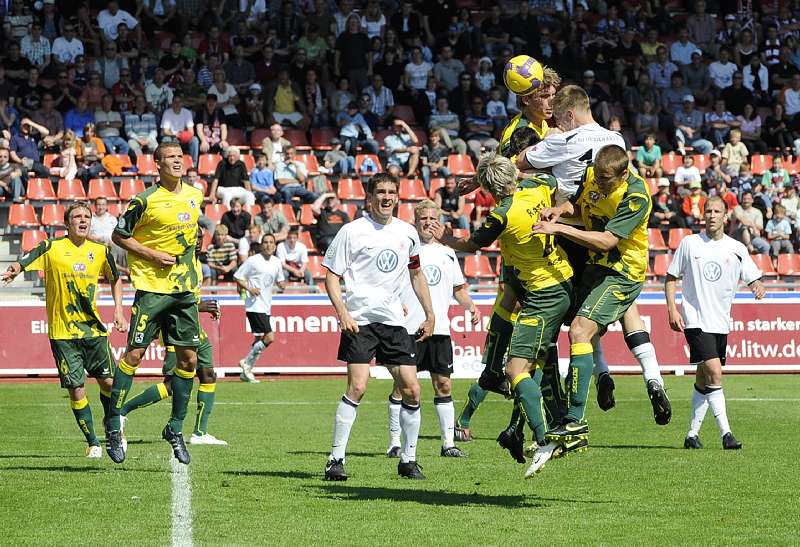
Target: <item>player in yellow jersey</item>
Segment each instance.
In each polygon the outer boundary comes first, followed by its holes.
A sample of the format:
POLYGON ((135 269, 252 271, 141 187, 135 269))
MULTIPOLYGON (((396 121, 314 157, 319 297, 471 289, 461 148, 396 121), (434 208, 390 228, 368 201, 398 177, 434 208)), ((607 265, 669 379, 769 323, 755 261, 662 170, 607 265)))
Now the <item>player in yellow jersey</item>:
POLYGON ((630 169, 627 152, 620 146, 610 145, 602 148, 596 153, 594 165, 587 168, 574 196, 559 207, 544 211, 534 229, 535 234, 562 236, 589 249, 589 258, 581 282, 577 284, 577 315, 570 325, 571 360, 567 380, 568 411, 563 424, 548 433, 551 438, 560 442, 588 433, 588 427, 583 419, 594 366, 591 341, 596 334, 602 335, 610 324, 622 318, 641 291, 648 262, 647 223, 652 205, 645 181, 630 169), (555 222, 562 216, 580 216, 585 226, 585 230, 569 225, 555 222))
MULTIPOLYGON (((434 229, 435 236, 444 244, 462 252, 475 252, 499 239, 502 257, 507 268, 513 270, 513 275, 506 278, 506 284, 512 286, 522 306, 514 324, 505 370, 506 377, 539 446, 545 446, 545 422, 539 381, 542 375, 538 371, 541 361, 572 304, 573 292, 570 280, 573 272, 564 252, 555 244, 553 237, 532 234, 533 226, 537 224, 540 211, 553 207, 553 197, 558 184, 550 174, 540 174, 518 181, 516 168, 511 160, 496 154, 486 154, 481 158, 477 170, 477 177, 482 187, 491 193, 499 204, 471 236, 461 239, 454 238, 451 231, 439 223, 434 229)), ((550 444, 549 452, 540 449, 536 466, 525 477, 532 476, 553 454, 558 445, 550 444)))
POLYGON ((108 426, 106 450, 113 461, 120 464, 125 459, 120 428, 120 413, 133 382, 133 377, 146 349, 155 337, 162 333, 166 344, 175 346, 177 363, 172 384, 173 397, 171 417, 161 436, 171 444, 176 459, 187 465, 190 461, 182 431, 197 364, 197 347, 201 344, 196 290, 202 279, 195 267, 195 248, 197 236, 197 224, 203 199, 202 192, 182 180, 183 162, 182 151, 178 143, 162 143, 156 151, 160 182, 136 196, 120 219, 112 237, 113 241, 128 252, 130 275, 136 291, 126 353, 120 361, 114 376, 111 411, 108 426))
POLYGON ((99 459, 102 455, 99 441, 94 431, 92 415, 85 389, 87 373, 96 379, 100 387, 100 397, 104 410, 104 423, 109 415, 114 361, 108 341, 107 330, 97 310, 96 299, 99 277, 104 276, 111 284, 114 303, 114 325, 119 332, 127 331, 127 323, 123 317, 121 284, 114 259, 109 249, 88 239, 92 216, 89 205, 81 202, 70 205, 65 213, 64 220, 67 227, 67 236, 44 241, 11 265, 2 275, 2 280, 7 284, 23 271, 44 271, 48 333, 62 388, 68 389, 71 408, 88 444, 85 456, 99 459))

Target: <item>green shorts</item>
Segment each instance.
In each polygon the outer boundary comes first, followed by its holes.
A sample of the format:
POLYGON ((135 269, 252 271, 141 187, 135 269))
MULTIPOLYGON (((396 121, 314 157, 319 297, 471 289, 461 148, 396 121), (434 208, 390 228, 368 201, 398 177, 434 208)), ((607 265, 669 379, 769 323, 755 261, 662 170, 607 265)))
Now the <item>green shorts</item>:
MULTIPOLYGON (((213 369, 213 361, 212 346, 205 333, 201 329, 201 342, 197 349, 197 360, 199 369, 213 369)), ((177 362, 176 354, 173 346, 168 345, 162 369, 163 376, 173 376, 177 362)))
POLYGON ((145 348, 161 333, 165 344, 183 347, 196 347, 200 345, 200 324, 196 294, 188 291, 174 294, 161 294, 137 290, 131 312, 132 316, 130 329, 127 343, 128 347, 139 348, 145 348))
POLYGON ((535 361, 542 353, 546 352, 549 344, 556 334, 562 323, 564 317, 573 305, 574 296, 570 280, 538 291, 526 291, 521 301, 522 308, 515 322, 509 350, 509 356, 535 361))
POLYGON ((578 288, 577 302, 578 304, 577 315, 591 319, 602 327, 606 327, 621 318, 627 310, 635 301, 641 291, 643 283, 630 280, 624 276, 606 267, 595 265, 588 265, 584 272, 581 284, 578 288))
POLYGON ((115 364, 107 336, 90 337, 92 338, 50 340, 51 349, 56 363, 62 388, 75 388, 85 385, 87 374, 98 379, 113 378, 115 364))

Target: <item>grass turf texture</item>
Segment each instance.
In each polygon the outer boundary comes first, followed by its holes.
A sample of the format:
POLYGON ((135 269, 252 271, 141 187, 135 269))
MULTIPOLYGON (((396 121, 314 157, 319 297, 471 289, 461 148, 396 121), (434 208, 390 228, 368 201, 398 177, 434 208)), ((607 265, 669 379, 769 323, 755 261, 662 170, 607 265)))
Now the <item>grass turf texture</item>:
MULTIPOLYGON (((690 410, 691 378, 666 378, 675 413, 670 426, 655 426, 640 377, 617 377, 617 408, 603 414, 592 400, 588 413, 591 429, 589 452, 550 462, 532 481, 521 479, 526 467, 515 463, 493 440, 506 423, 510 405, 491 394, 471 422, 476 441, 461 445, 471 456, 463 460, 439 458, 438 427, 429 380, 423 380, 423 425, 418 457, 429 480, 417 483, 396 477, 396 460, 386 459, 388 381, 372 381, 358 415, 349 446, 347 483, 324 483, 322 473, 329 446, 334 411, 345 382, 341 379, 262 382, 258 385, 221 382, 209 432, 230 442, 230 447, 190 446, 194 543, 208 545, 280 544, 439 545, 511 544, 545 538, 550 544, 791 544, 797 542, 798 489, 797 464, 800 459, 800 376, 727 376, 724 381, 731 424, 744 449, 724 452, 710 410, 700 436, 707 448, 694 452, 682 448, 690 410)), ((3 432, 0 438, 0 518, 3 544, 91 544, 163 545, 170 543, 171 515, 170 449, 159 435, 170 409, 167 401, 132 413, 126 430, 130 444, 126 463, 117 467, 109 459, 85 460, 84 445, 64 394, 56 384, 0 384, 3 432)), ((95 384, 89 390, 97 428, 101 411, 95 384)), ((456 381, 457 414, 470 382, 456 381)), ((194 416, 194 394, 186 426, 187 441, 194 416)), ((150 383, 138 381, 134 394, 150 383)))

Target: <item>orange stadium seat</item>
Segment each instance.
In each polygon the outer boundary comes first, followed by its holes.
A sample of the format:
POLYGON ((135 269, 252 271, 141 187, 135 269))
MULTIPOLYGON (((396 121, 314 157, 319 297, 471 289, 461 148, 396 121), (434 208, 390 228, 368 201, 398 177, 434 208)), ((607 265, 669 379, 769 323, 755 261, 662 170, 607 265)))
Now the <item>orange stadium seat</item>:
POLYGON ((194 165, 191 156, 187 154, 183 154, 184 173, 190 169, 195 166, 194 165))
MULTIPOLYGON (((310 191, 317 192, 316 185, 318 181, 316 181, 312 178, 308 178, 306 182, 306 188, 310 191)), ((325 192, 334 192, 333 186, 331 181, 329 178, 325 177, 324 181, 325 185, 325 192)))
POLYGON ((21 246, 22 253, 27 253, 43 241, 47 239, 47 234, 42 230, 27 230, 22 233, 21 246))
POLYGON ((649 247, 650 251, 659 252, 665 252, 669 250, 669 247, 665 244, 661 230, 656 228, 648 228, 648 237, 649 247))
POLYGON ((219 154, 201 154, 198 158, 198 174, 201 176, 212 176, 215 172, 218 164, 222 158, 219 154))
POLYGON ((696 154, 693 156, 694 160, 694 166, 697 167, 701 174, 704 174, 706 170, 710 164, 710 156, 705 154, 696 154))
POLYGON ((311 154, 300 154, 296 155, 297 162, 298 161, 304 164, 307 170, 309 175, 314 176, 319 174, 319 164, 315 155, 311 154))
POLYGON ((317 222, 310 204, 303 204, 301 207, 300 224, 304 226, 309 226, 314 224, 317 222))
POLYGON ((397 217, 406 222, 413 224, 414 222, 414 203, 399 203, 397 217))
POLYGON ((796 276, 800 275, 800 254, 778 254, 778 264, 777 271, 781 277, 788 276, 796 276))
POLYGON ((128 201, 145 190, 145 183, 140 179, 120 179, 119 194, 119 198, 124 201, 128 201))
POLYGON ((429 196, 433 199, 438 189, 445 185, 445 178, 432 178, 431 181, 429 196))
POLYGON ((112 156, 118 160, 122 166, 123 170, 127 170, 131 168, 132 164, 130 158, 128 154, 112 154, 112 156))
POLYGON ((275 204, 275 209, 282 212, 286 218, 290 225, 299 225, 298 221, 294 212, 294 210, 290 204, 275 204))
POLYGON ((400 180, 399 199, 406 201, 421 201, 427 198, 422 179, 404 179, 406 178, 400 180))
MULTIPOLYGON (((765 172, 772 168, 773 161, 773 157, 769 155, 760 154, 752 155, 751 162, 751 168, 753 175, 760 176, 765 172)), ((786 166, 787 170, 790 166, 786 166)))
POLYGON ((475 168, 469 155, 465 154, 451 154, 448 158, 448 168, 453 175, 462 176, 473 176, 475 173, 475 168))
POLYGON ((488 258, 486 255, 467 255, 464 259, 464 274, 467 279, 494 279, 496 276, 488 258))
POLYGON ((218 225, 224 213, 229 209, 224 205, 220 203, 215 204, 207 204, 205 208, 204 215, 213 221, 218 225))
POLYGON ((110 179, 91 179, 89 182, 89 188, 88 197, 91 201, 100 197, 104 197, 110 200, 115 200, 119 199, 112 180, 110 179))
POLYGON ((12 204, 9 211, 9 217, 8 222, 10 226, 23 228, 28 227, 39 227, 39 222, 34 207, 29 204, 12 204))
POLYGON ((153 155, 149 154, 142 154, 137 157, 137 164, 138 174, 142 176, 154 176, 158 174, 157 168, 155 162, 153 155))
POLYGON ((679 154, 674 153, 676 152, 671 152, 667 154, 662 156, 662 167, 664 174, 670 176, 674 175, 678 167, 683 164, 683 157, 679 154))
POLYGON ((324 279, 326 276, 326 268, 323 267, 322 264, 324 257, 320 255, 309 255, 308 267, 311 274, 314 279, 324 279))
POLYGON ((256 162, 254 156, 250 154, 240 154, 240 158, 244 163, 248 173, 251 173, 255 167, 256 162))
POLYGON ((674 251, 679 247, 680 242, 683 238, 692 234, 692 230, 685 228, 672 228, 669 230, 668 241, 668 246, 670 250, 674 251))
POLYGON ((756 265, 762 272, 765 277, 778 277, 778 271, 774 267, 771 260, 770 256, 766 254, 752 254, 751 256, 756 265))
POLYGON ((363 186, 360 179, 355 179, 345 178, 338 181, 338 186, 337 195, 340 200, 364 200, 366 196, 363 186))
POLYGON ((658 277, 663 278, 666 274, 672 259, 671 255, 664 253, 655 256, 653 269, 653 273, 658 277))
POLYGON ((64 219, 65 207, 61 204, 48 204, 43 206, 41 218, 43 226, 54 227, 65 227, 64 219))
POLYGON ((310 232, 306 230, 302 230, 299 235, 299 242, 304 244, 307 247, 309 254, 318 254, 317 250, 312 239, 310 232))
POLYGON ((86 195, 82 181, 76 179, 70 180, 62 179, 58 182, 57 197, 59 201, 69 201, 86 200, 86 195))
POLYGON ((51 180, 46 178, 33 178, 28 180, 26 196, 28 200, 41 201, 51 201, 56 200, 56 195, 51 180))
POLYGON ((373 154, 357 154, 356 157, 355 169, 357 173, 364 174, 373 174, 377 172, 383 172, 382 165, 377 155, 373 154), (373 171, 362 173, 361 168, 362 163, 367 157, 371 158, 375 166, 377 166, 377 171, 373 171))
POLYGON ((358 206, 355 204, 350 204, 342 203, 339 208, 347 214, 351 221, 355 219, 358 212, 358 206))

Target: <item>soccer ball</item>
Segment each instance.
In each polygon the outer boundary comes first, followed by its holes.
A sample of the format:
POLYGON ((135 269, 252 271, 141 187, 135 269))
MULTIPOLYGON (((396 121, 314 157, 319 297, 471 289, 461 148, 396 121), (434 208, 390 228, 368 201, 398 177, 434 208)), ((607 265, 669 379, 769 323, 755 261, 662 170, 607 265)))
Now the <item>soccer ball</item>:
POLYGON ((504 82, 507 88, 518 96, 524 96, 532 93, 542 86, 544 76, 542 64, 528 55, 519 55, 510 59, 505 66, 504 75, 504 82))

